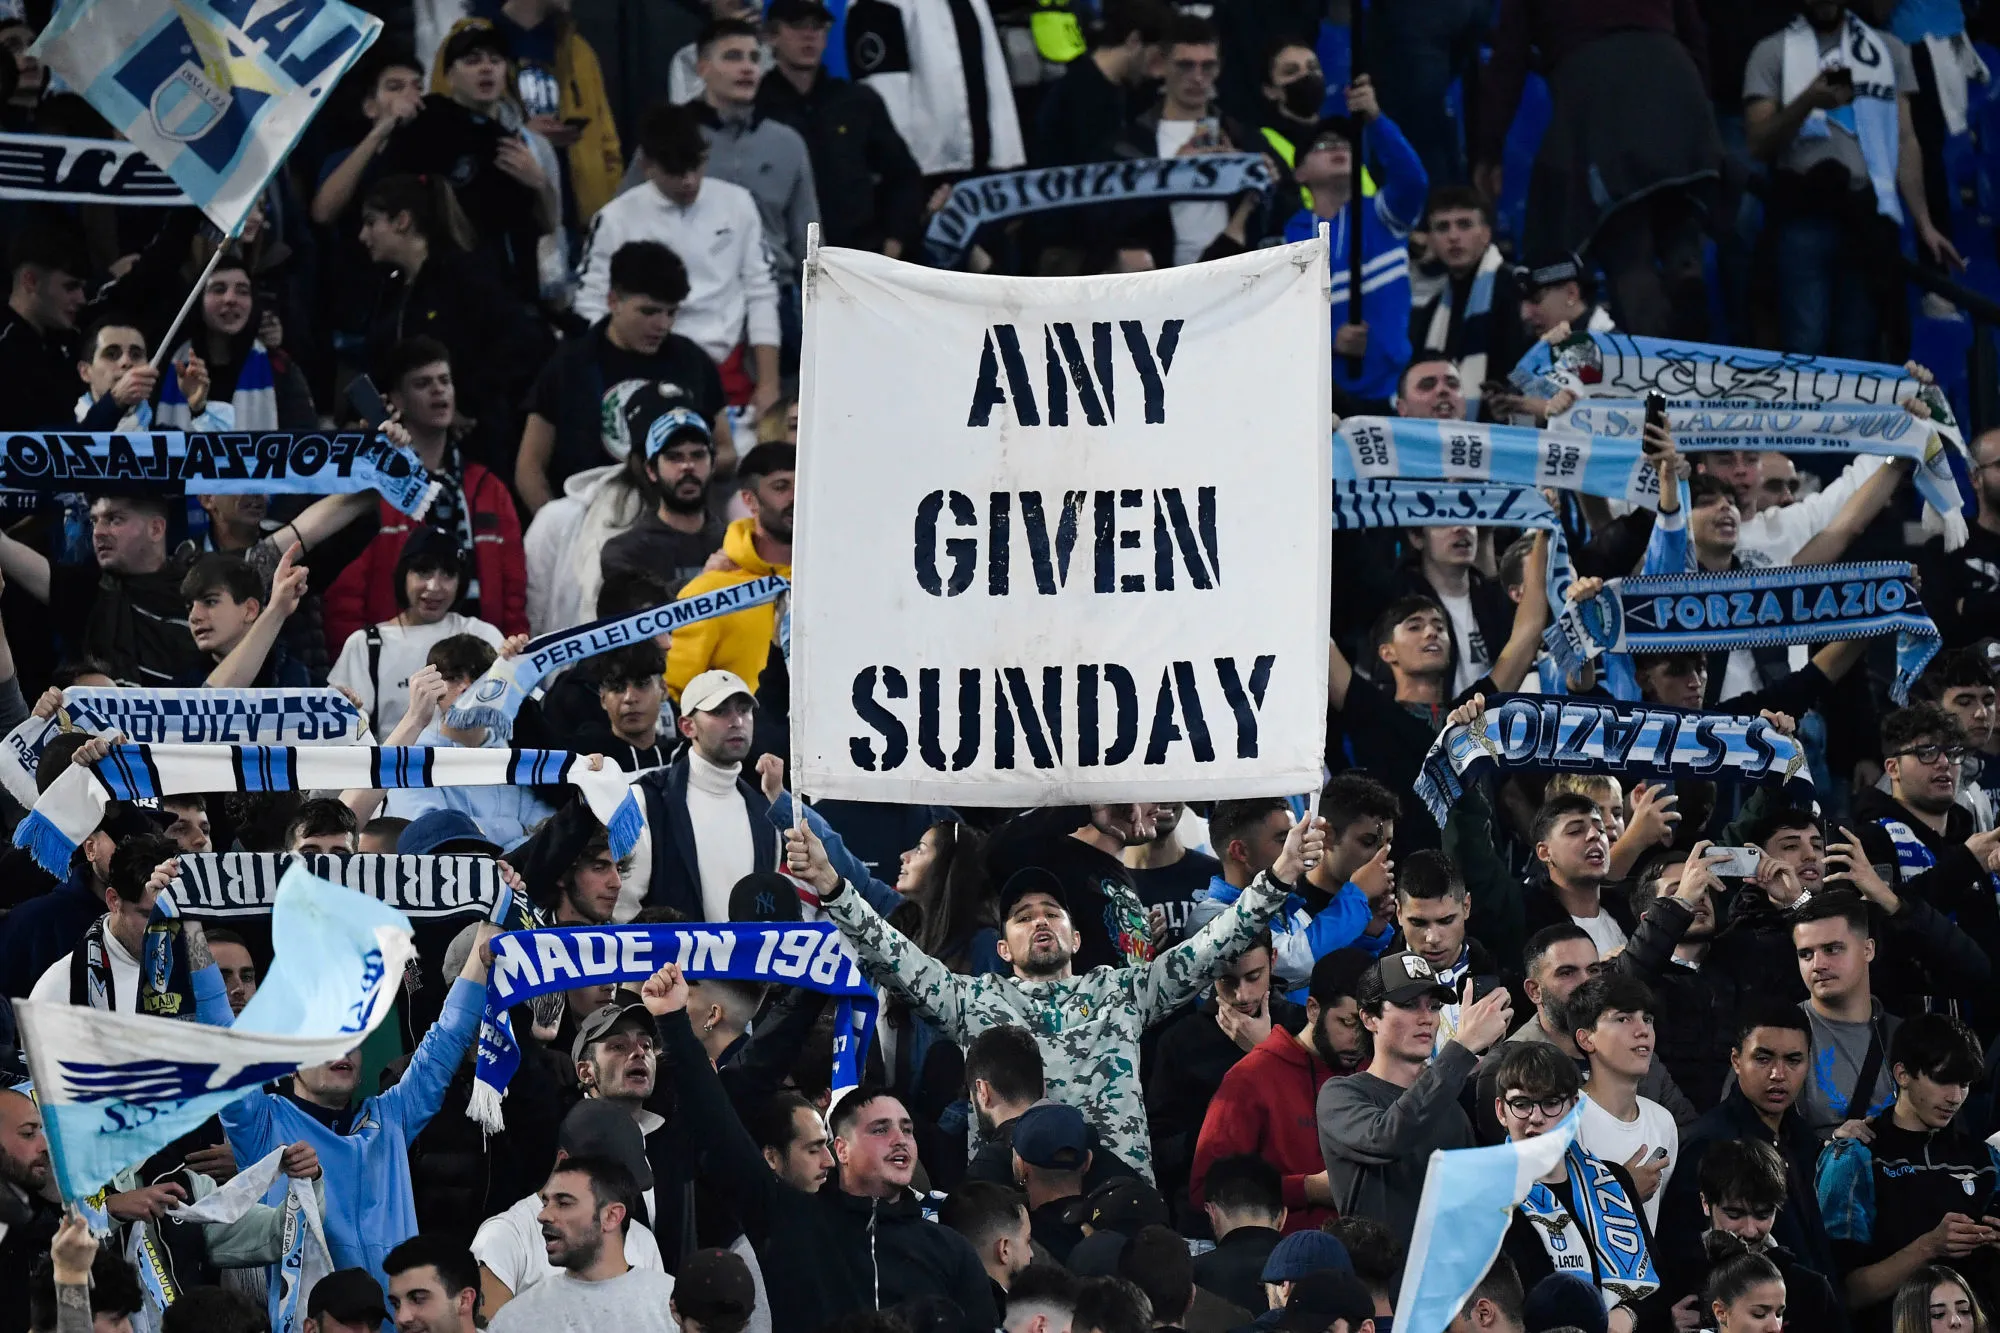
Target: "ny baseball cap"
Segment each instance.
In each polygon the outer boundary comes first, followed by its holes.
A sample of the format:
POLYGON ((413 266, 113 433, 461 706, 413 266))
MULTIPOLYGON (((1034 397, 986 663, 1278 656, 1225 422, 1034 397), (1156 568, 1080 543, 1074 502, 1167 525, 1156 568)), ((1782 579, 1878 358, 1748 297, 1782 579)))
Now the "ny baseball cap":
POLYGON ((1085 1198, 1071 1201, 1063 1213, 1063 1220, 1071 1225, 1088 1225, 1098 1232, 1110 1230, 1131 1234, 1148 1225, 1169 1223, 1169 1214, 1164 1199, 1156 1188, 1135 1175, 1107 1180, 1085 1198))
POLYGON ((679 700, 680 713, 684 716, 695 712, 713 711, 729 699, 739 694, 754 699, 754 693, 740 677, 726 670, 714 669, 702 673, 693 678, 684 689, 679 700))
POLYGON ((1281 1317, 1274 1327, 1287 1333, 1323 1333, 1337 1321, 1344 1321, 1351 1333, 1363 1322, 1375 1318, 1374 1301, 1364 1284, 1353 1273, 1334 1270, 1321 1270, 1305 1274, 1294 1281, 1281 1317))
POLYGON ((1441 1003, 1452 1003, 1458 998, 1451 988, 1441 983, 1429 962, 1414 952, 1400 952, 1386 956, 1362 974, 1358 982, 1356 999, 1364 1006, 1384 1001, 1401 1005, 1411 1004, 1429 993, 1441 1003))

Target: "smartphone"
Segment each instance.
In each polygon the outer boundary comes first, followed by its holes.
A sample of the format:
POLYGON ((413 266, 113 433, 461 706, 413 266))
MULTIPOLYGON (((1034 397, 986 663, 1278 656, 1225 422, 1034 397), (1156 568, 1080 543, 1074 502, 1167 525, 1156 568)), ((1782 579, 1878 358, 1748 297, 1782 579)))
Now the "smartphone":
POLYGON ((1853 86, 1853 73, 1850 67, 1842 66, 1824 70, 1823 74, 1831 84, 1851 90, 1853 86))
POLYGON ((1739 847, 1713 847, 1708 850, 1704 859, 1710 871, 1720 877, 1747 878, 1756 876, 1761 863, 1762 850, 1754 846, 1739 847))
POLYGON ((1475 976, 1472 983, 1472 1001, 1476 1003, 1497 990, 1503 989, 1504 985, 1497 977, 1489 976, 1475 976))
POLYGON ((346 391, 346 399, 351 409, 360 420, 371 429, 381 426, 391 415, 391 411, 368 376, 362 373, 349 382, 346 391))
POLYGON ((1664 395, 1656 389, 1648 391, 1645 397, 1645 417, 1648 424, 1656 424, 1664 428, 1667 424, 1667 401, 1664 395))

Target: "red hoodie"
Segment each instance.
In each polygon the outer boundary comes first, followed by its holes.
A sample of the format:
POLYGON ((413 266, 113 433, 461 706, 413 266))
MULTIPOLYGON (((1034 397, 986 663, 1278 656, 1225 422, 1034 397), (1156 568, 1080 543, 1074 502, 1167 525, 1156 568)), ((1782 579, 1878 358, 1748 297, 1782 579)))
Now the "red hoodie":
POLYGON ((1307 1205, 1305 1178, 1325 1172, 1316 1123, 1316 1103, 1320 1086, 1332 1076, 1328 1068, 1300 1045, 1296 1036, 1279 1026, 1228 1071, 1210 1104, 1197 1141, 1190 1176, 1189 1202, 1197 1209, 1203 1205, 1203 1183, 1210 1167, 1220 1158, 1248 1153, 1263 1156, 1282 1173, 1283 1202, 1288 1210, 1284 1233, 1316 1229, 1335 1214, 1330 1208, 1307 1205))

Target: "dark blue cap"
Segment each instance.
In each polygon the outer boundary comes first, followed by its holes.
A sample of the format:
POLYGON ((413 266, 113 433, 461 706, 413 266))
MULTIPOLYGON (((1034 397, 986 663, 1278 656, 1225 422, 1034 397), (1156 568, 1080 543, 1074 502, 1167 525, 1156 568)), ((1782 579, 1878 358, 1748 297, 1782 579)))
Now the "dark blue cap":
POLYGON ((1013 1151, 1027 1164, 1044 1169, 1072 1172, 1082 1170, 1090 1152, 1091 1135, 1083 1116, 1075 1108, 1055 1103, 1045 1103, 1028 1108, 1014 1123, 1012 1138, 1013 1151))

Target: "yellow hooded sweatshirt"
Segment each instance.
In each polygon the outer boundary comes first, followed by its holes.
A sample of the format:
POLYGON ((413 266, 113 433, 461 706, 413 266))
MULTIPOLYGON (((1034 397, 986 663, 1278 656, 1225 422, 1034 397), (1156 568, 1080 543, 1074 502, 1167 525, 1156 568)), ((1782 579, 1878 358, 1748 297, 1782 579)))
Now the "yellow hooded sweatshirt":
MULTIPOLYGON (((697 675, 711 669, 728 670, 742 679, 754 694, 776 638, 779 602, 750 607, 674 630, 667 656, 665 680, 668 693, 677 702, 686 685, 697 675)), ((791 578, 791 565, 772 565, 757 552, 753 536, 756 519, 747 516, 729 524, 721 549, 739 568, 699 574, 677 593, 678 600, 773 574, 791 578)))

